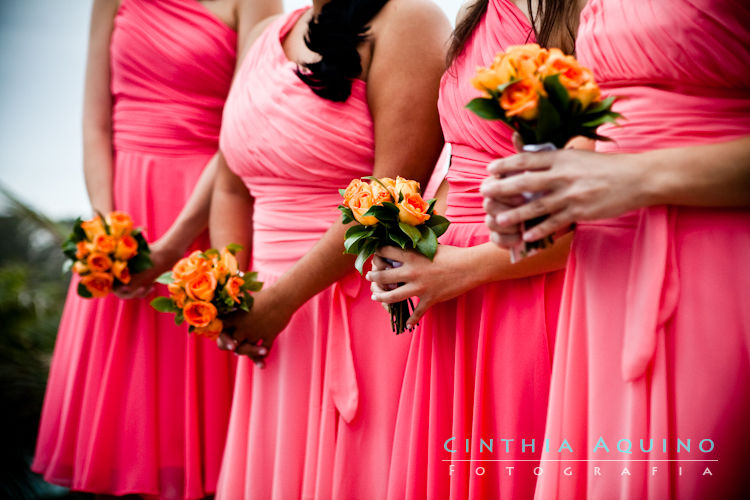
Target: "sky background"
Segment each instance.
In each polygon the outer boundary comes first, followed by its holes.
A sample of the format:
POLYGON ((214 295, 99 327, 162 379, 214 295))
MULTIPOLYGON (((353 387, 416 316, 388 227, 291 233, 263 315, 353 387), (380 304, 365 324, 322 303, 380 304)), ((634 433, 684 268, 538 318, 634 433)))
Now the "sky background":
MULTIPOLYGON (((81 115, 89 16, 92 0, 0 0, 0 183, 30 205, 53 218, 73 217, 90 214, 82 171, 81 115)), ((436 0, 452 22, 463 0, 436 0)), ((309 0, 283 0, 286 11, 310 4, 309 0)))

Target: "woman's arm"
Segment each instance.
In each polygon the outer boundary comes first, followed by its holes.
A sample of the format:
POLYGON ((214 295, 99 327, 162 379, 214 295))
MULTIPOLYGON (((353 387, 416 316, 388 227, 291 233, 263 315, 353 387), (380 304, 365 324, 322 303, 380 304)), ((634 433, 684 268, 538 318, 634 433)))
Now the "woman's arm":
POLYGON ((534 241, 581 220, 593 220, 614 217, 638 208, 661 204, 709 207, 750 207, 750 136, 723 143, 657 150, 636 154, 606 154, 568 150, 545 153, 523 154, 495 161, 487 168, 492 176, 483 182, 482 193, 487 199, 489 228, 498 233, 496 240, 502 246, 512 246, 520 237, 514 229, 519 222, 549 213, 548 219, 521 235, 525 241, 534 241), (539 200, 507 210, 507 201, 526 191, 547 193, 539 200), (524 174, 501 178, 504 174, 528 171, 524 174))
POLYGON ((107 0, 95 0, 92 7, 89 36, 89 43, 86 68, 83 116, 83 163, 85 180, 92 211, 107 214, 113 210, 112 182, 113 159, 112 150, 112 99, 110 89, 110 40, 114 25, 114 19, 119 7, 119 1, 107 0))
MULTIPOLYGON (((373 50, 370 66, 367 72, 368 100, 374 123, 375 145, 375 159, 373 174, 378 177, 399 175, 425 182, 439 155, 443 142, 437 112, 437 100, 439 81, 444 68, 445 44, 450 32, 450 25, 441 10, 429 1, 409 0, 386 5, 373 23, 373 50)), ((253 308, 234 325, 238 328, 235 338, 241 343, 235 352, 248 355, 260 364, 278 333, 288 322, 292 313, 308 300, 353 270, 354 257, 343 253, 344 234, 347 227, 336 221, 314 247, 275 283, 256 294, 253 308)))

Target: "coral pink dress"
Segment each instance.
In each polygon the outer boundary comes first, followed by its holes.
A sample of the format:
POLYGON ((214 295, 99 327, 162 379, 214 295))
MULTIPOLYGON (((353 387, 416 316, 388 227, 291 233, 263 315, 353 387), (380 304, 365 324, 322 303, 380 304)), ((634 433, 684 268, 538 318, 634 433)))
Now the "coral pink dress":
MULTIPOLYGON (((158 313, 148 305, 152 297, 142 300, 120 300, 112 295, 102 299, 79 299, 75 279, 69 290, 51 366, 33 469, 51 482, 79 490, 117 495, 133 493, 170 498, 201 498, 214 491, 229 417, 235 362, 231 354, 219 351, 211 340, 187 334, 186 326, 175 326, 170 315, 158 313)), ((116 16, 111 42, 111 87, 113 99, 114 207, 131 214, 136 224, 145 228, 148 239, 154 241, 169 228, 191 193, 205 165, 217 151, 222 109, 229 89, 235 62, 236 33, 195 0, 123 0, 116 16)), ((205 247, 209 240, 204 237, 195 245, 205 247)))
MULTIPOLYGON (((480 286, 452 300, 435 305, 427 312, 413 336, 399 407, 388 491, 390 499, 452 498, 530 498, 536 481, 531 471, 540 457, 551 369, 551 358, 563 271, 526 278, 502 281, 480 286), (535 445, 521 449, 521 438, 535 445), (506 466, 516 466, 510 478, 506 466), (500 439, 513 439, 507 447, 500 439), (509 462, 475 461, 486 459, 509 462)), ((478 93, 469 83, 478 66, 488 66, 498 51, 533 39, 532 28, 523 14, 510 0, 490 0, 487 10, 459 57, 443 76, 438 107, 444 134, 453 149, 447 177, 450 185, 445 215, 453 222, 440 243, 464 247, 486 244, 488 236, 479 188, 490 160, 514 153, 509 129, 501 123, 482 120, 464 108, 478 93)))
MULTIPOLYGON (((654 206, 611 219, 578 225, 562 302, 546 436, 551 442, 545 460, 590 460, 586 462, 545 462, 536 497, 543 499, 591 498, 595 499, 748 498, 749 487, 745 465, 750 436, 747 430, 750 410, 750 213, 747 209, 654 206), (557 450, 566 439, 571 449, 557 450)), ((739 0, 725 2, 657 0, 638 2, 592 0, 583 12, 578 41, 579 59, 593 70, 606 94, 624 96, 615 106, 626 118, 622 127, 601 130, 615 141, 598 145, 603 152, 633 152, 727 141, 750 133, 750 5, 739 0)))
MULTIPOLYGON (((391 332, 388 314, 370 299, 369 284, 353 269, 351 274, 315 296, 294 313, 287 327, 278 336, 262 370, 255 369, 249 358, 240 358, 228 437, 217 496, 225 499, 384 498, 398 397, 409 341, 407 335, 396 336, 391 332)), ((354 80, 350 99, 338 104, 316 96, 295 74, 296 64, 287 59, 281 41, 305 12, 304 8, 275 20, 256 41, 243 61, 228 99, 220 145, 230 168, 243 179, 254 199, 253 261, 265 286, 270 286, 310 249, 340 217, 338 188, 346 187, 352 178, 372 174, 374 155, 373 125, 367 101, 365 81, 354 80)))

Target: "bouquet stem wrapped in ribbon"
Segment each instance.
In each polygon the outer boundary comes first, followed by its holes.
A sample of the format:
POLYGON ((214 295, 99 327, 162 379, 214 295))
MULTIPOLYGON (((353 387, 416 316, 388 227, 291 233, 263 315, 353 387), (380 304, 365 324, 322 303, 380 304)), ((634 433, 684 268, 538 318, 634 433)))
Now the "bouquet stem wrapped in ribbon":
MULTIPOLYGON (((489 68, 479 68, 471 81, 473 86, 485 94, 481 97, 475 98, 467 104, 467 108, 482 118, 502 121, 520 134, 528 152, 548 151, 562 148, 574 137, 581 136, 597 140, 609 140, 596 132, 598 127, 605 123, 614 123, 623 116, 611 110, 615 96, 601 99, 600 90, 591 71, 580 65, 576 59, 555 48, 546 50, 535 43, 519 46, 511 46, 503 53, 498 54, 489 68)), ((522 243, 511 251, 511 260, 514 262, 552 244, 552 238, 548 237, 539 241, 522 243)), ((547 218, 541 217, 535 220, 525 221, 522 232, 547 218)), ((543 194, 525 193, 524 197, 528 203, 543 194)))
MULTIPOLYGON (((397 179, 387 178, 365 177, 369 183, 359 179, 352 180, 347 188, 339 191, 345 200, 338 207, 342 214, 342 223, 359 222, 347 230, 344 243, 345 253, 356 255, 355 267, 362 274, 365 262, 382 246, 397 246, 403 249, 413 249, 432 260, 437 251, 438 243, 437 239, 446 231, 450 223, 446 218, 434 213, 434 199, 424 202, 419 191, 420 187, 418 182, 397 177, 397 179)), ((392 329, 397 334, 402 333, 414 308, 411 298, 389 306, 392 329)), ((392 262, 393 267, 398 267, 399 262, 392 262)))
POLYGON ((63 252, 69 260, 65 264, 81 277, 77 289, 78 295, 85 298, 99 298, 108 295, 114 287, 128 284, 133 274, 147 270, 153 266, 150 256, 150 250, 140 228, 135 228, 131 217, 123 212, 115 211, 104 217, 101 213, 89 220, 76 219, 72 232, 62 245, 63 252))
POLYGON ((217 250, 196 251, 176 263, 172 270, 161 275, 157 282, 167 285, 170 297, 157 297, 150 302, 153 308, 160 312, 175 313, 175 323, 179 325, 186 321, 189 325, 189 332, 205 336, 213 340, 217 338, 222 331, 224 326, 221 319, 238 310, 249 312, 253 301, 252 292, 261 290, 262 283, 257 281, 257 273, 243 273, 239 270, 235 254, 243 248, 239 245, 228 245, 225 249, 217 250))

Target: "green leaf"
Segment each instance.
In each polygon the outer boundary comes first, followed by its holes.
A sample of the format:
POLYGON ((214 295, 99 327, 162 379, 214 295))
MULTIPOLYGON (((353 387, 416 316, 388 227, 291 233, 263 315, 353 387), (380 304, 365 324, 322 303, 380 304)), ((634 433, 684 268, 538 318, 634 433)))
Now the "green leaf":
POLYGON ((176 312, 180 310, 172 299, 167 297, 161 296, 153 299, 150 304, 153 308, 159 312, 166 313, 172 313, 176 312))
POLYGON ((589 113, 597 113, 610 110, 612 104, 616 101, 617 97, 615 96, 610 96, 598 102, 591 103, 584 111, 588 114, 589 113))
POLYGON ((355 268, 363 275, 363 267, 365 263, 374 253, 378 247, 378 242, 375 240, 368 240, 366 244, 362 248, 356 258, 355 263, 355 268))
POLYGON ((243 286, 245 287, 244 289, 249 291, 256 292, 261 290, 263 286, 263 283, 258 281, 245 282, 247 283, 243 286))
POLYGON ((214 257, 218 257, 220 256, 220 252, 216 249, 212 248, 210 248, 206 250, 201 254, 202 257, 208 259, 206 260, 210 260, 214 257))
POLYGON ((421 238, 421 234, 419 230, 415 227, 410 225, 403 222, 399 222, 399 227, 404 234, 410 238, 415 248, 421 238))
POLYGON ((422 225, 419 229, 421 234, 421 238, 417 244, 416 248, 421 253, 431 260, 433 259, 437 251, 438 245, 437 237, 433 232, 431 228, 422 225))
POLYGON ((374 231, 372 227, 362 226, 354 226, 349 230, 361 227, 369 228, 367 231, 359 231, 349 234, 349 231, 347 231, 347 236, 344 242, 344 247, 347 249, 351 248, 355 243, 364 238, 371 236, 374 231))
POLYGON ((404 197, 403 193, 400 191, 399 190, 397 203, 401 203, 403 201, 404 197))
POLYGON ((63 243, 62 248, 64 255, 70 259, 76 260, 77 247, 76 243, 69 239, 63 243))
POLYGON ((80 281, 77 287, 77 294, 82 297, 85 298, 92 298, 93 296, 89 290, 83 285, 80 281))
POLYGON ((82 241, 87 239, 85 232, 82 227, 83 219, 79 216, 74 223, 72 232, 69 238, 75 242, 82 241))
POLYGON ((139 253, 128 261, 128 268, 131 274, 134 274, 142 272, 153 267, 153 263, 151 259, 148 254, 144 253, 139 253))
POLYGON ((132 235, 136 241, 138 245, 138 252, 139 254, 143 253, 150 254, 150 249, 146 240, 142 233, 142 230, 139 228, 137 232, 132 233, 132 235))
POLYGON ((465 107, 483 119, 494 120, 505 120, 505 114, 496 99, 490 98, 484 98, 480 97, 471 100, 465 107))
POLYGON ((560 112, 565 112, 568 108, 571 100, 568 91, 559 81, 559 74, 555 74, 544 78, 543 85, 548 95, 549 100, 554 107, 560 112))
MULTIPOLYGON (((537 121, 536 138, 537 143, 554 142, 553 139, 561 126, 560 114, 553 104, 547 98, 539 97, 539 112, 537 121)), ((564 145, 558 147, 562 148, 564 145)))
POLYGON ((343 224, 347 224, 356 220, 352 211, 350 208, 343 205, 339 205, 337 208, 342 212, 342 222, 343 224))
POLYGON ((388 238, 395 243, 401 248, 404 249, 408 245, 411 240, 405 236, 401 231, 388 231, 388 238))
POLYGON ((375 205, 370 208, 367 212, 365 212, 364 216, 372 216, 376 217, 379 221, 383 222, 388 221, 392 221, 396 219, 398 215, 398 208, 391 203, 386 202, 382 205, 375 205))
POLYGON ((437 200, 438 199, 434 198, 427 201, 428 205, 428 207, 426 213, 427 213, 432 216, 433 212, 434 206, 437 200))
POLYGON ((184 321, 184 315, 182 310, 180 308, 176 314, 174 320, 176 325, 181 325, 184 321))
POLYGON ((340 188, 338 191, 342 197, 344 197, 346 192, 346 189, 344 188, 340 188))
POLYGON ((156 282, 162 284, 166 285, 170 284, 174 282, 174 277, 172 271, 167 271, 159 276, 156 280, 156 282))
POLYGON ((425 222, 426 226, 432 229, 432 231, 437 238, 443 235, 450 225, 450 221, 445 217, 438 215, 433 215, 425 222))
POLYGON ((587 128, 596 128, 605 123, 611 123, 616 124, 619 117, 614 113, 608 113, 603 115, 589 121, 582 123, 581 126, 587 128))
POLYGON ((227 251, 233 255, 235 255, 239 252, 243 250, 244 248, 241 244, 231 243, 226 246, 227 251))

